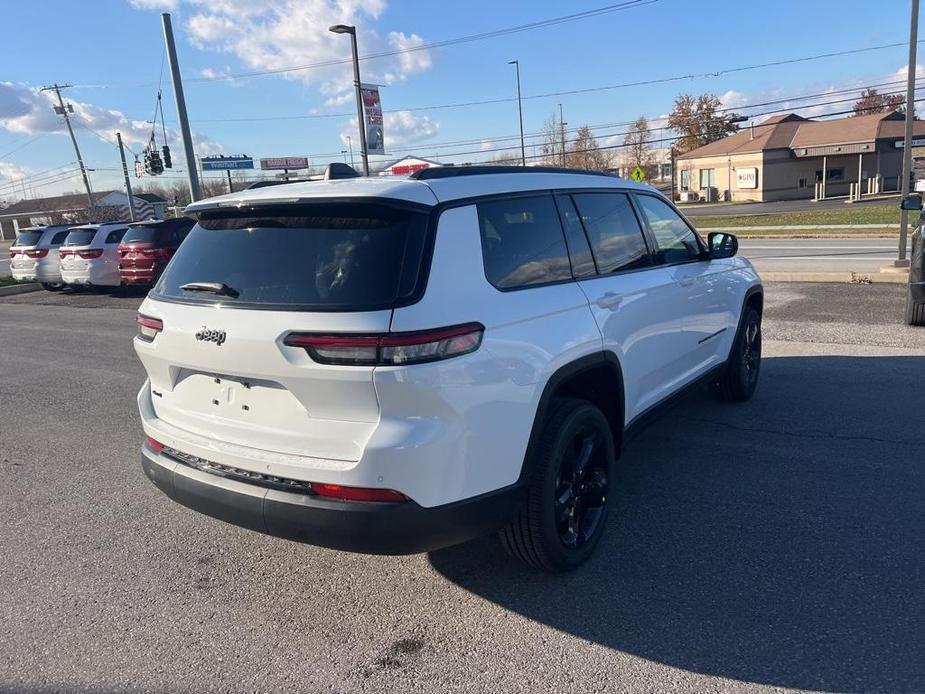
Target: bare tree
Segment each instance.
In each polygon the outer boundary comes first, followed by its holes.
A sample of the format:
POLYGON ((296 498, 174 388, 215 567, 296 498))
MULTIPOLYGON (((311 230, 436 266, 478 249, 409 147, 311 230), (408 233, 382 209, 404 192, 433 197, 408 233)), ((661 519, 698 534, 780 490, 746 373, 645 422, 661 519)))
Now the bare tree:
POLYGON ((543 156, 543 164, 550 166, 569 166, 567 150, 563 150, 564 134, 563 126, 555 113, 552 113, 544 122, 541 133, 542 137, 541 151, 543 156))
POLYGON ((681 94, 676 99, 668 120, 668 126, 677 132, 680 136, 675 146, 678 153, 682 154, 737 132, 737 127, 732 121, 740 117, 736 113, 721 113, 722 102, 715 95, 707 93, 696 97, 688 94, 681 94))
POLYGON ((625 149, 623 158, 625 166, 632 169, 638 166, 645 170, 652 165, 652 152, 649 142, 652 134, 645 116, 640 116, 630 127, 624 138, 625 149))
POLYGON ((577 131, 567 156, 567 164, 571 167, 597 171, 605 171, 611 168, 613 158, 610 151, 601 149, 600 145, 594 137, 589 125, 582 125, 577 131))

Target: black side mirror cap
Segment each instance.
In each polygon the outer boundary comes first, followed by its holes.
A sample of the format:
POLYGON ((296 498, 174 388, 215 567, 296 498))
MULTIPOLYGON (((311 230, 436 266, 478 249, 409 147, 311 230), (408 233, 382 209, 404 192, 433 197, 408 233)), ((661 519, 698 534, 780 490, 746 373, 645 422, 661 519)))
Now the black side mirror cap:
POLYGON ((708 236, 708 246, 710 259, 720 259, 734 257, 738 251, 738 241, 736 236, 732 234, 724 232, 711 232, 708 236))
POLYGON ((923 200, 921 194, 910 194, 902 199, 900 207, 902 210, 913 211, 921 211, 923 208, 923 200))

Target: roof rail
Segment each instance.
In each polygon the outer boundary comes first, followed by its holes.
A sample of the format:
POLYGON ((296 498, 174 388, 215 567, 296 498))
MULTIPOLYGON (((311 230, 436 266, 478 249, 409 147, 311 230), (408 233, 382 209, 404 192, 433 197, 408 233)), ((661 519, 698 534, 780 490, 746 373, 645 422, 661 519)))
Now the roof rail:
POLYGON ((563 174, 574 174, 616 177, 609 173, 598 171, 546 166, 529 167, 505 165, 475 165, 471 166, 454 166, 432 167, 420 170, 410 175, 410 179, 421 181, 478 175, 497 174, 550 173, 563 174))

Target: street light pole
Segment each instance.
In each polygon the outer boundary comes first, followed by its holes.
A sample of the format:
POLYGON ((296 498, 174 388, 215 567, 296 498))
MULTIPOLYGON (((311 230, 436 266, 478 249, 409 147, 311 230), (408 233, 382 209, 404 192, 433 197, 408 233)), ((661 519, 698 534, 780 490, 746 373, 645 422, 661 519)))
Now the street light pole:
MULTIPOLYGON (((909 60, 907 68, 907 88, 905 108, 905 123, 901 192, 903 199, 910 194, 910 176, 912 165, 912 146, 915 97, 917 38, 919 7, 919 0, 911 0, 910 34, 909 41, 909 60)), ((906 250, 908 234, 908 211, 902 208, 901 215, 898 257, 894 264, 897 267, 905 267, 910 264, 906 257, 906 250)))
POLYGON ((521 89, 519 65, 519 60, 516 59, 508 62, 509 65, 515 65, 516 75, 518 106, 520 131, 520 135, 522 155, 522 166, 526 166, 525 144, 524 137, 521 89))
POLYGON ((351 168, 355 168, 354 155, 352 145, 352 139, 349 134, 347 137, 349 153, 350 157, 350 164, 351 168))
POLYGON ((564 122, 563 109, 562 104, 559 102, 560 124, 561 152, 561 166, 566 167, 566 151, 565 128, 566 123, 564 122))
POLYGON ((364 120, 358 52, 356 32, 356 27, 348 25, 334 25, 328 28, 330 32, 341 34, 349 34, 351 38, 352 54, 354 74, 354 83, 356 95, 358 122, 358 126, 360 137, 361 154, 363 162, 364 175, 369 177, 369 170, 368 153, 364 120))

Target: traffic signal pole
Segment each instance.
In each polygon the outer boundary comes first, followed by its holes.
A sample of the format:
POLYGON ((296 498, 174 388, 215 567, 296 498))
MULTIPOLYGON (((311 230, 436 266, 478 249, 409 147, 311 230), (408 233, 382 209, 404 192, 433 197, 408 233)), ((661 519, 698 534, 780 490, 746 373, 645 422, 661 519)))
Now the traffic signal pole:
POLYGON ((201 200, 202 196, 189 124, 180 72, 171 21, 169 13, 162 13, 162 20, 166 51, 171 72, 172 81, 185 156, 191 201, 201 200))

